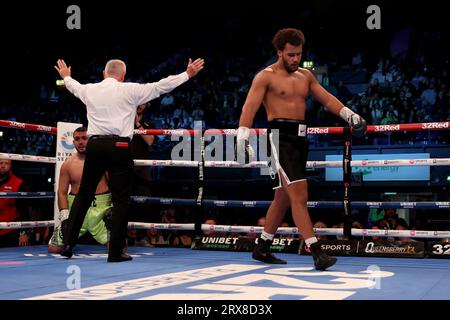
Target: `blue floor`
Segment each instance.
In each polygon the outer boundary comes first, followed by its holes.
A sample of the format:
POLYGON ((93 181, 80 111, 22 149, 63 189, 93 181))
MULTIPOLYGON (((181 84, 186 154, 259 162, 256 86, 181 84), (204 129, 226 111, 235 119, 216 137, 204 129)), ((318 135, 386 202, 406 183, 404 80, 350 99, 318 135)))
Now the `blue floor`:
POLYGON ((73 259, 64 259, 57 255, 48 254, 45 246, 9 248, 0 249, 0 300, 34 299, 76 299, 104 300, 115 299, 138 300, 293 300, 301 299, 310 300, 450 300, 450 260, 339 257, 338 263, 327 272, 313 271, 311 257, 292 254, 277 254, 281 258, 288 260, 288 264, 280 266, 263 264, 251 259, 251 254, 246 252, 207 251, 176 248, 156 248, 130 247, 129 252, 134 258, 132 262, 106 263, 106 248, 98 246, 77 246, 73 259))

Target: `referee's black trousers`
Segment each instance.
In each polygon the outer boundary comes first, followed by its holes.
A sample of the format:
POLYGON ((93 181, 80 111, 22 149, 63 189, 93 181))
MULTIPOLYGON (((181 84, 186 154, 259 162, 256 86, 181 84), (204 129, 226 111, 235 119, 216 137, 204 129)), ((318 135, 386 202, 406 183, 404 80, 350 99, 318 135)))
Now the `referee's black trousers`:
POLYGON ((109 246, 109 256, 120 256, 125 245, 128 223, 128 215, 132 184, 133 169, 134 165, 131 153, 129 138, 114 136, 94 136, 90 136, 86 149, 86 155, 80 187, 72 205, 67 223, 63 231, 63 239, 65 245, 75 246, 82 225, 87 212, 95 196, 97 186, 105 172, 108 171, 109 183, 109 187, 112 194, 112 222, 109 246))

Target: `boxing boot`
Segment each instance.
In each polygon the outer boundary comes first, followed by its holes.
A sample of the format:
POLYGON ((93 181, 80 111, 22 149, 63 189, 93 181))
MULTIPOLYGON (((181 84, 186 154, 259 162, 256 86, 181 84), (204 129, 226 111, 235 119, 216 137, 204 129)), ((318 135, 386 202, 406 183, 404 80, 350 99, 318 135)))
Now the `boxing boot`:
POLYGON ((319 270, 323 271, 335 264, 337 261, 336 257, 331 257, 321 250, 319 242, 317 242, 312 244, 309 248, 313 257, 314 262, 316 271, 317 270, 319 270))
POLYGON ((288 263, 285 260, 279 259, 273 255, 270 251, 270 246, 272 242, 271 240, 264 240, 260 238, 258 238, 258 242, 255 246, 253 251, 252 258, 259 261, 271 264, 284 264, 288 263))

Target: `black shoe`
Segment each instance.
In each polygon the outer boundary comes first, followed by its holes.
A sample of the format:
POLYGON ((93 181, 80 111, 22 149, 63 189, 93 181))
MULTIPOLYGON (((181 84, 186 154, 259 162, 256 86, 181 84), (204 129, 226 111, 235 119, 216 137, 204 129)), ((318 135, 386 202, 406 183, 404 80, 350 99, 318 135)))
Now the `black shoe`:
POLYGON ((71 258, 73 254, 72 247, 73 246, 67 245, 66 244, 60 253, 60 255, 65 257, 67 258, 71 258))
POLYGON ((256 244, 253 251, 252 258, 259 261, 271 264, 284 264, 288 263, 285 260, 279 259, 270 252, 270 246, 272 242, 272 241, 268 240, 264 240, 260 238, 258 238, 258 244, 256 244))
POLYGON ((335 257, 331 257, 326 254, 326 253, 321 250, 319 242, 316 242, 309 247, 314 260, 315 268, 316 270, 320 270, 323 271, 332 266, 338 261, 335 257))
POLYGON ((118 262, 129 261, 133 259, 130 255, 123 253, 121 255, 117 256, 113 256, 109 255, 107 261, 110 262, 118 262))

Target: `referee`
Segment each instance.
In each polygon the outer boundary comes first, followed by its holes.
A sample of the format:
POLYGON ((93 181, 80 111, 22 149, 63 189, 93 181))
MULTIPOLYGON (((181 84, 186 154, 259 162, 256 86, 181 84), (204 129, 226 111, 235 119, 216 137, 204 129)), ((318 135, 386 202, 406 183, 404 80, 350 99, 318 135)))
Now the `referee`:
POLYGON ((79 191, 73 202, 67 222, 63 229, 64 248, 60 255, 70 258, 86 213, 94 198, 96 187, 106 170, 109 174, 109 182, 113 204, 111 232, 107 262, 118 262, 132 260, 131 256, 123 253, 127 231, 128 221, 128 214, 132 184, 132 179, 134 162, 131 153, 130 143, 133 136, 133 130, 137 106, 156 98, 171 91, 197 74, 204 66, 204 59, 189 60, 186 71, 180 74, 168 77, 154 83, 139 84, 135 83, 124 83, 126 71, 126 64, 120 60, 112 60, 108 61, 103 72, 104 80, 98 83, 83 85, 71 77, 71 67, 67 66, 64 60, 60 59, 55 67, 65 84, 66 88, 86 105, 87 112, 89 140, 86 149, 86 157, 79 191))

